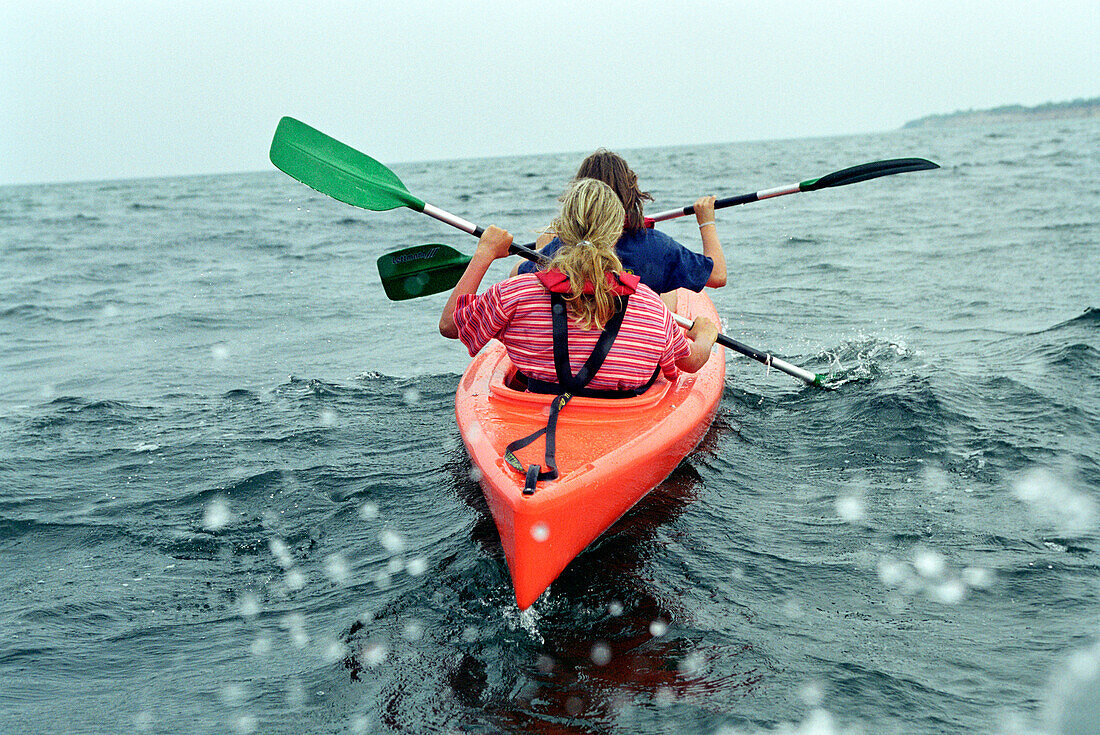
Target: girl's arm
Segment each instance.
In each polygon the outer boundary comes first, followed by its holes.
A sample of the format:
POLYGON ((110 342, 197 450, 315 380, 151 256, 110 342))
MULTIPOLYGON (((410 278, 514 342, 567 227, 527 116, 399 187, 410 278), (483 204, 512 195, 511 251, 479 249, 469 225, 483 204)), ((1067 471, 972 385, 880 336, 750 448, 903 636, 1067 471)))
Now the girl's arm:
POLYGON ((714 209, 715 201, 715 196, 703 196, 694 203, 694 209, 700 229, 703 247, 703 254, 711 258, 713 262, 712 270, 705 286, 716 288, 725 286, 727 282, 727 272, 725 259, 716 229, 714 209))
POLYGON ((712 348, 716 341, 718 334, 717 326, 710 320, 705 317, 698 317, 686 334, 691 343, 691 353, 676 362, 678 368, 689 373, 695 373, 703 367, 710 357, 712 348))
POLYGON ((485 230, 480 239, 475 253, 468 264, 465 271, 453 290, 443 310, 439 324, 439 331, 445 338, 458 339, 458 329, 453 317, 460 296, 476 294, 481 282, 493 260, 509 256, 508 249, 514 239, 507 231, 495 226, 491 226, 485 230))

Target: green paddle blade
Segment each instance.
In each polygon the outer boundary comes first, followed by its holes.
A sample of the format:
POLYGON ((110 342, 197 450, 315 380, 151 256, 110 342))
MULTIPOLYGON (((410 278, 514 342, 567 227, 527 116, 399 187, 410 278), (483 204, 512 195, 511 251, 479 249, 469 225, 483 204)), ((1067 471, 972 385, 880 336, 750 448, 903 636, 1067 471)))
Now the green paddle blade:
POLYGON ((405 206, 422 212, 426 203, 411 194, 396 175, 382 164, 362 153, 293 118, 285 117, 279 123, 271 144, 270 159, 274 165, 292 177, 320 192, 351 205, 371 210, 382 211, 405 206))
POLYGON ((378 271, 388 298, 395 301, 411 299, 451 290, 458 282, 471 258, 450 247, 439 243, 415 246, 380 256, 377 261, 378 271))

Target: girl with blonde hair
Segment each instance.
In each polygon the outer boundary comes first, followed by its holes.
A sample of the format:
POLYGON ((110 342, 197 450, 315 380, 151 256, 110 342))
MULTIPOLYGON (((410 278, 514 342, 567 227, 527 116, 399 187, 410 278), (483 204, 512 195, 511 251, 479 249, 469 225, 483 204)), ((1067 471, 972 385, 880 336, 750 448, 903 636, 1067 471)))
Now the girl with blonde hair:
POLYGON ((685 335, 658 295, 635 276, 624 272, 614 248, 623 230, 624 209, 616 193, 606 184, 589 178, 574 182, 562 198, 561 212, 553 224, 562 242, 548 267, 538 273, 518 275, 489 287, 483 294, 476 293, 492 261, 508 256, 513 236, 494 225, 483 232, 476 251, 443 310, 439 326, 442 336, 460 339, 472 356, 494 337, 502 342, 517 369, 526 377, 529 391, 612 397, 637 394, 661 375, 674 380, 680 371, 696 372, 706 363, 718 333, 712 321, 700 317, 685 335))

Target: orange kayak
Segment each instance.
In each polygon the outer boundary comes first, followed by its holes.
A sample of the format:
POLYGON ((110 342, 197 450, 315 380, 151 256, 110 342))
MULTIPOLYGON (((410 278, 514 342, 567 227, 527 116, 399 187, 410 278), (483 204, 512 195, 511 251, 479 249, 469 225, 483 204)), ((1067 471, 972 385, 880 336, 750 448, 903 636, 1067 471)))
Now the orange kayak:
MULTIPOLYGON (((494 340, 475 357, 465 372, 456 393, 456 419, 499 533, 520 610, 528 608, 581 552, 668 475, 699 442, 711 424, 721 397, 725 378, 725 353, 718 347, 702 370, 694 374, 685 373, 671 383, 662 376, 641 396, 619 399, 574 397, 558 416, 556 454, 559 478, 539 482, 533 495, 523 495, 524 477, 504 461, 505 448, 511 442, 546 426, 552 396, 525 392, 510 387, 516 371, 502 344, 494 340)), ((686 317, 705 316, 719 323, 712 301, 705 295, 681 289, 677 311, 686 317)), ((522 465, 542 463, 545 446, 542 439, 516 453, 522 465)))

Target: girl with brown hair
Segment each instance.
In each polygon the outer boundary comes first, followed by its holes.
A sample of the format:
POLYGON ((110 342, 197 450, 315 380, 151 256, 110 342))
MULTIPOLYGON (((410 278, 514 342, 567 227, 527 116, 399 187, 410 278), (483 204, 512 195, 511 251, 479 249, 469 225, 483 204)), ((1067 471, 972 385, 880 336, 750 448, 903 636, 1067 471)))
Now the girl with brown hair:
MULTIPOLYGON (((700 292, 705 285, 715 288, 725 286, 727 278, 726 263, 716 229, 713 196, 703 196, 695 202, 694 207, 703 247, 703 254, 690 250, 663 233, 646 227, 643 212, 643 202, 652 199, 649 193, 641 191, 636 175, 621 156, 601 148, 582 161, 574 180, 589 178, 605 182, 615 192, 624 208, 623 233, 614 247, 626 271, 639 275, 642 282, 662 294, 681 287, 700 292)), ((536 244, 546 256, 551 256, 564 243, 553 224, 536 244)), ((512 275, 534 272, 538 268, 534 263, 525 262, 513 269, 512 275)))

